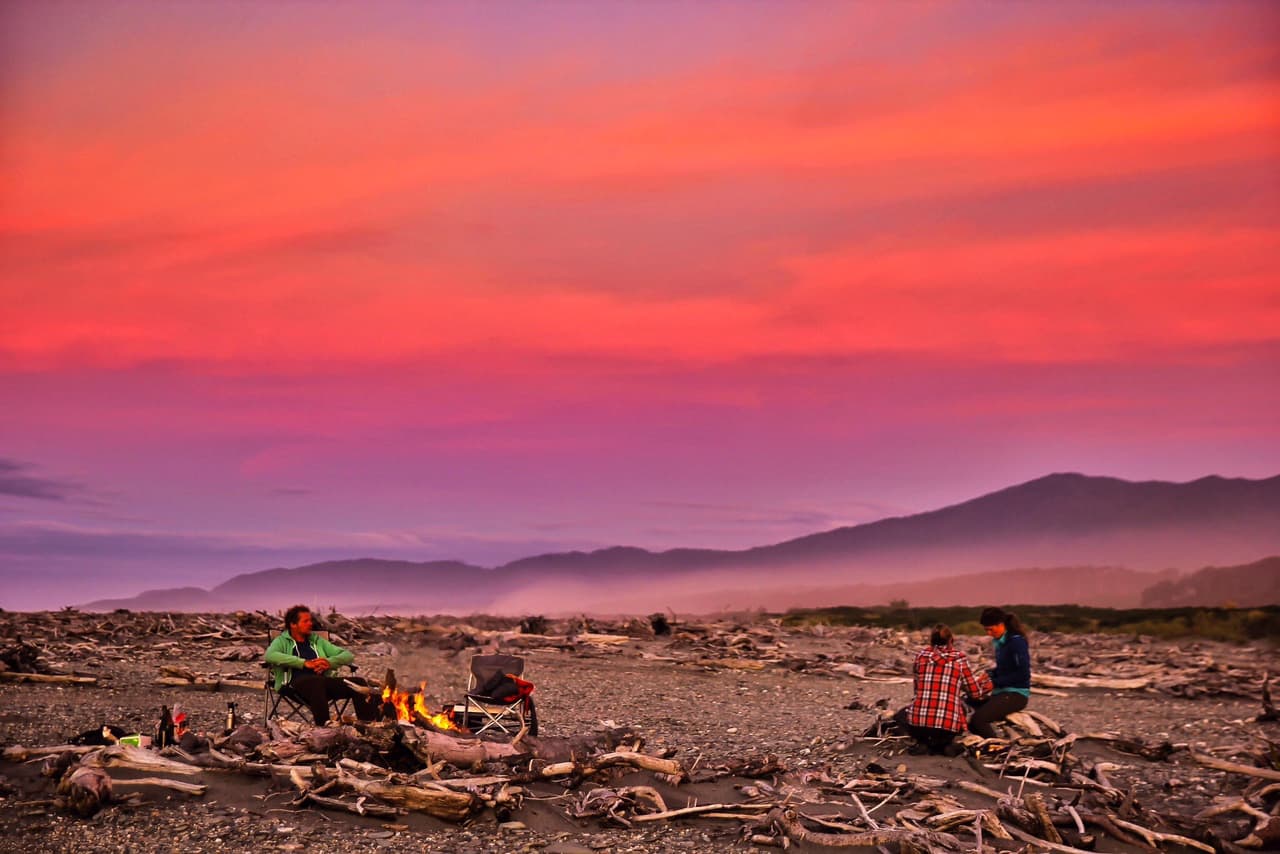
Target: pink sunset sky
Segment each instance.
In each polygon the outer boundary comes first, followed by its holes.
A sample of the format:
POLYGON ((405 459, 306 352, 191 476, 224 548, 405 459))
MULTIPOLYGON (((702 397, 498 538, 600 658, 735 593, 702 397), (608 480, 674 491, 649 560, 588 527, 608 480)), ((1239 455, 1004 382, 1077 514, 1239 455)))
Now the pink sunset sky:
POLYGON ((212 586, 236 573, 336 557, 457 558, 488 566, 538 552, 615 545, 739 548, 937 507, 1059 470, 1159 480, 1280 474, 1280 3, 541 3, 31 2, 0 3, 0 608, 51 607, 153 587, 212 586))

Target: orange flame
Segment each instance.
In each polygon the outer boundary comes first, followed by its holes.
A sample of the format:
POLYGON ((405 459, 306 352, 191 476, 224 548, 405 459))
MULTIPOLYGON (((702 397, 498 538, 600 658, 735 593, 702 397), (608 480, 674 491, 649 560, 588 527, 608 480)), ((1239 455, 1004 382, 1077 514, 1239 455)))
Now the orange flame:
POLYGON ((386 687, 382 690, 382 699, 384 703, 389 703, 394 707, 398 721, 407 722, 416 722, 420 719, 424 719, 432 726, 441 730, 458 729, 446 714, 432 714, 425 701, 425 691, 427 683, 423 681, 418 691, 412 692, 405 692, 386 687))

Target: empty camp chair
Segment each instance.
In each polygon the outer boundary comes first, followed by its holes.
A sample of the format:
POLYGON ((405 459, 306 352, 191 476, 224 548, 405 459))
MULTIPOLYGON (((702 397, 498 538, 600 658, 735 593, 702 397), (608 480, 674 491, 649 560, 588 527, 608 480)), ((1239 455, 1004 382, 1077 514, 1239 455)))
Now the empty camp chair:
MULTIPOLYGON (((290 686, 286 683, 278 693, 274 688, 275 668, 263 663, 266 673, 264 685, 265 711, 265 721, 276 717, 306 724, 313 722, 310 711, 305 702, 290 690, 290 686)), ((350 708, 350 698, 336 698, 329 701, 331 718, 340 721, 350 708)), ((342 668, 353 675, 357 669, 356 664, 349 664, 342 668)), ((326 631, 316 631, 312 633, 330 639, 330 633, 326 631)), ((273 634, 268 641, 275 639, 273 634)))
POLYGON ((538 729, 537 715, 532 696, 533 685, 523 679, 524 659, 517 656, 498 654, 472 656, 465 701, 454 709, 455 717, 461 715, 460 723, 477 734, 495 730, 508 734, 514 734, 527 724, 531 735, 537 735, 538 729))

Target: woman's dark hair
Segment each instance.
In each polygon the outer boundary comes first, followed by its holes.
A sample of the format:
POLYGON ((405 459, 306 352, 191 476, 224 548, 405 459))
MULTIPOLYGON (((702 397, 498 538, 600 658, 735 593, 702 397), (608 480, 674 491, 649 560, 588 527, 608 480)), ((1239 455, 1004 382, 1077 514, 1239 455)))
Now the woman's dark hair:
POLYGON ((304 605, 294 605, 285 614, 284 621, 285 619, 286 630, 297 623, 303 613, 311 613, 311 609, 304 605))
POLYGON ((1026 629, 1015 614, 998 607, 988 607, 983 610, 979 619, 980 624, 987 627, 1003 623, 1009 633, 1026 636, 1026 629))
POLYGON ((933 628, 930 637, 930 645, 936 647, 946 647, 952 645, 954 638, 952 630, 946 624, 938 623, 933 628))

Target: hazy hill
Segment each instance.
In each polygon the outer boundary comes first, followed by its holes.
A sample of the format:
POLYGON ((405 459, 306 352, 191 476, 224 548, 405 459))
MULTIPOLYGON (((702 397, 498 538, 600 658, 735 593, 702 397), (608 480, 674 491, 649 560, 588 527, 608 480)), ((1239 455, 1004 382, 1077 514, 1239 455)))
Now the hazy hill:
POLYGON ((956 605, 982 606, 997 603, 1073 604, 1115 608, 1130 608, 1139 606, 1146 591, 1153 585, 1178 576, 1171 569, 1160 573, 1140 572, 1119 567, 1085 567, 1019 569, 941 577, 919 581, 837 588, 823 592, 826 597, 842 602, 886 604, 900 599, 919 607, 942 607, 956 605))
MULTIPOLYGON (((188 588, 167 607, 163 591, 149 591, 145 606, 178 609, 281 606, 302 599, 319 606, 379 606, 381 611, 426 612, 564 613, 582 610, 636 613, 665 608, 682 610, 834 604, 833 596, 879 596, 951 604, 978 585, 983 600, 1134 605, 1149 583, 1168 580, 1134 573, 1245 563, 1280 552, 1280 477, 1257 481, 1209 477, 1183 484, 1055 474, 935 511, 842 528, 747 550, 675 549, 658 553, 629 547, 540 555, 488 569, 453 561, 415 562, 360 559, 242 574, 209 591, 203 607, 188 588), (1074 567, 1070 570, 1018 571, 985 582, 956 576, 1007 571, 1017 567, 1074 567), (901 587, 898 594, 884 593, 892 584, 901 587)), ((94 602, 90 608, 144 607, 138 599, 94 602)))
POLYGON ((94 610, 110 610, 121 607, 137 610, 178 610, 275 609, 306 601, 316 607, 343 606, 358 602, 366 611, 440 611, 440 602, 459 610, 482 609, 493 596, 488 584, 476 582, 478 576, 492 575, 492 570, 455 561, 412 562, 363 558, 319 563, 293 568, 276 568, 238 575, 210 590, 189 587, 171 590, 150 590, 134 598, 99 600, 85 607, 94 610))
POLYGON ((1251 564, 1227 567, 1207 567, 1189 575, 1160 582, 1145 591, 1141 599, 1142 607, 1172 607, 1202 605, 1217 605, 1230 602, 1243 606, 1252 606, 1280 604, 1280 557, 1270 557, 1251 564))

